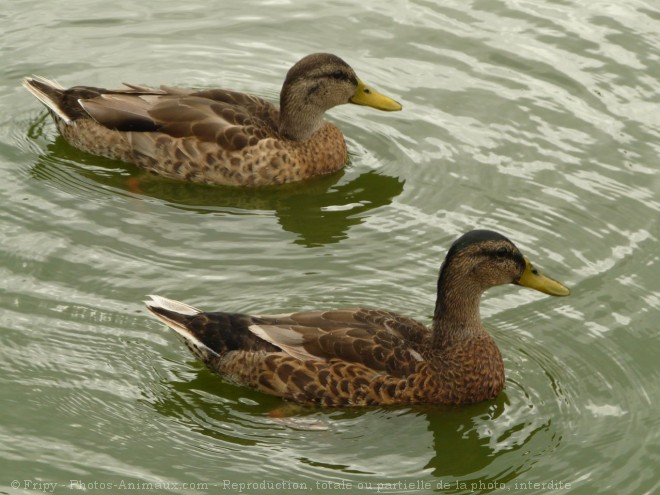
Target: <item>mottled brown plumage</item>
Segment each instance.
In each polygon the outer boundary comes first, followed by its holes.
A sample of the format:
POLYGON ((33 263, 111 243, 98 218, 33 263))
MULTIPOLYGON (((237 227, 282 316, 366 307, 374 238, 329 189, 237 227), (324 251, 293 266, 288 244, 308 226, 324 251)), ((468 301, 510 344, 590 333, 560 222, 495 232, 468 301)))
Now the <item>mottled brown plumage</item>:
POLYGON ((340 130, 323 119, 324 112, 339 104, 353 103, 390 111, 402 109, 398 103, 365 86, 343 60, 331 54, 313 54, 302 59, 289 70, 280 94, 280 109, 258 97, 224 89, 192 90, 162 86, 158 88, 132 85, 116 90, 79 86, 66 89, 51 81, 40 77, 26 78, 23 85, 48 107, 62 136, 76 148, 94 154, 133 163, 155 173, 175 179, 238 186, 261 186, 295 181, 336 171, 343 167, 347 159, 346 145, 340 130))
POLYGON ((423 403, 458 404, 472 403, 493 398, 502 390, 504 383, 504 368, 499 349, 480 321, 479 300, 484 290, 496 285, 515 283, 557 296, 568 295, 569 291, 561 284, 539 273, 508 239, 492 231, 476 230, 465 234, 452 245, 440 269, 436 307, 431 328, 411 319, 389 311, 359 308, 274 315, 255 315, 202 312, 188 305, 156 296, 146 303, 152 313, 177 332, 192 352, 212 370, 238 383, 293 401, 331 406, 350 406, 423 403))

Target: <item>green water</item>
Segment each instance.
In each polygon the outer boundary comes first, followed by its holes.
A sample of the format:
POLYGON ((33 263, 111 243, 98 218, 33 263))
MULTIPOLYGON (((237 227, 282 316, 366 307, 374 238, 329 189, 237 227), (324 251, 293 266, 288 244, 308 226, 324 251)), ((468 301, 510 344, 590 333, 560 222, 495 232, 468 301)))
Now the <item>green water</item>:
POLYGON ((616 2, 541 1, 445 2, 248 1, 224 6, 207 2, 9 1, 3 3, 0 51, 0 386, 0 493, 75 492, 206 493, 502 493, 659 494, 658 334, 660 170, 660 4, 651 0, 616 2), (507 374, 507 389, 494 401, 463 408, 378 408, 351 411, 308 409, 290 411, 285 419, 270 416, 283 402, 225 382, 203 368, 168 330, 146 314, 141 300, 153 292, 211 310, 275 312, 360 305, 388 308, 430 322, 438 266, 453 238, 474 227, 492 228, 509 236, 542 270, 572 287, 572 296, 561 300, 509 285, 485 293, 481 314, 503 353, 507 374), (305 53, 331 51, 349 61, 362 79, 403 103, 404 111, 393 115, 348 105, 329 112, 347 136, 352 161, 343 173, 278 190, 257 192, 181 184, 144 175, 134 167, 80 153, 61 140, 43 108, 19 85, 22 77, 35 73, 69 84, 116 86, 122 82, 244 89, 275 101, 286 70, 305 53))

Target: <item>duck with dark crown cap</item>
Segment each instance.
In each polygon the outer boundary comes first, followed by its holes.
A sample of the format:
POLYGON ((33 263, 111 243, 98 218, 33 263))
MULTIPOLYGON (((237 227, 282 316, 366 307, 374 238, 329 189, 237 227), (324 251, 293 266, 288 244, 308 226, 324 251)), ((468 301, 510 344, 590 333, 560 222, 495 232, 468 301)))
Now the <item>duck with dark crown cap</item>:
POLYGON ((505 378, 503 361, 498 347, 481 322, 479 306, 482 293, 490 287, 506 284, 516 284, 555 296, 566 296, 570 291, 560 283, 540 273, 509 239, 494 231, 475 230, 465 234, 452 244, 441 267, 437 287, 437 298, 431 327, 388 310, 360 308, 315 311, 273 315, 253 315, 218 312, 203 312, 183 303, 156 296, 146 303, 150 312, 175 331, 193 353, 213 371, 233 381, 291 401, 329 406, 352 406, 429 403, 440 404, 466 404, 492 399, 503 390, 505 378))

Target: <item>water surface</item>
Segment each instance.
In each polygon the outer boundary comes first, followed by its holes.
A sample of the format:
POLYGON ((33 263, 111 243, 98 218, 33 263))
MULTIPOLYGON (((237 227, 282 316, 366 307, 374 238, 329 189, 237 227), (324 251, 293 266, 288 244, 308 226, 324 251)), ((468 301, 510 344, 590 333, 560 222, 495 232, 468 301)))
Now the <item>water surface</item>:
POLYGON ((658 492, 658 310, 660 306, 658 251, 660 100, 660 9, 652 1, 604 2, 395 2, 247 2, 216 8, 199 2, 117 3, 77 0, 40 2, 9 1, 2 14, 0 96, 0 305, 3 316, 0 326, 0 493, 30 493, 53 482, 56 493, 132 488, 155 493, 564 493, 576 493, 649 494, 658 492), (141 302, 147 293, 163 294, 211 310, 274 312, 361 305, 391 308, 429 323, 438 266, 453 238, 474 227, 497 229, 509 237, 540 267, 572 288, 570 298, 555 299, 511 286, 492 289, 483 298, 482 315, 504 355, 508 381, 505 391, 495 401, 462 408, 380 408, 356 410, 293 409, 285 419, 271 417, 283 402, 222 381, 195 362, 175 337, 145 313, 141 302), (404 111, 393 115, 351 105, 335 109, 328 115, 346 134, 352 161, 343 172, 303 184, 259 192, 185 184, 147 176, 133 166, 87 155, 67 146, 38 102, 19 86, 22 77, 36 73, 64 83, 112 86, 125 82, 243 89, 275 101, 286 70, 305 53, 333 51, 352 64, 361 78, 403 103, 404 111))

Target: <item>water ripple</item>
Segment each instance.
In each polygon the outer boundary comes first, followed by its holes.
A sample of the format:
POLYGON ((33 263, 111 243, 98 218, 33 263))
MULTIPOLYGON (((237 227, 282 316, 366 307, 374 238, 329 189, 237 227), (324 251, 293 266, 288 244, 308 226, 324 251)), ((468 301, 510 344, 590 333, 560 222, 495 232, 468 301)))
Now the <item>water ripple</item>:
POLYGON ((313 492, 324 492, 317 482, 363 484, 364 492, 376 493, 377 483, 421 480, 446 493, 490 492, 478 483, 569 482, 585 492, 651 493, 657 484, 652 462, 658 423, 652 400, 658 393, 655 347, 660 291, 657 284, 659 111, 657 86, 660 16, 653 2, 457 2, 412 1, 405 3, 331 1, 311 8, 296 1, 225 5, 222 11, 166 1, 151 7, 123 1, 111 11, 99 2, 53 0, 35 10, 30 2, 10 2, 5 12, 4 47, 12 51, 0 80, 0 201, 1 356, 0 395, 4 407, 0 453, 15 478, 213 482, 280 480, 304 481, 313 492), (559 300, 513 286, 487 291, 482 302, 484 321, 501 348, 507 371, 507 389, 494 401, 464 408, 389 408, 352 411, 283 408, 283 402, 227 383, 196 364, 174 337, 146 315, 140 301, 154 291, 209 309, 256 312, 362 305, 390 308, 429 323, 435 297, 435 278, 446 249, 459 234, 476 227, 500 230, 545 271, 571 286, 572 297, 559 300), (120 81, 242 88, 276 101, 286 69, 304 54, 316 51, 333 51, 351 63, 363 80, 404 102, 404 111, 393 115, 348 105, 328 113, 347 135, 351 162, 343 173, 279 190, 250 192, 177 183, 141 174, 136 167, 79 153, 60 138, 47 115, 20 86, 20 78, 36 72, 68 84, 117 85, 120 81))

